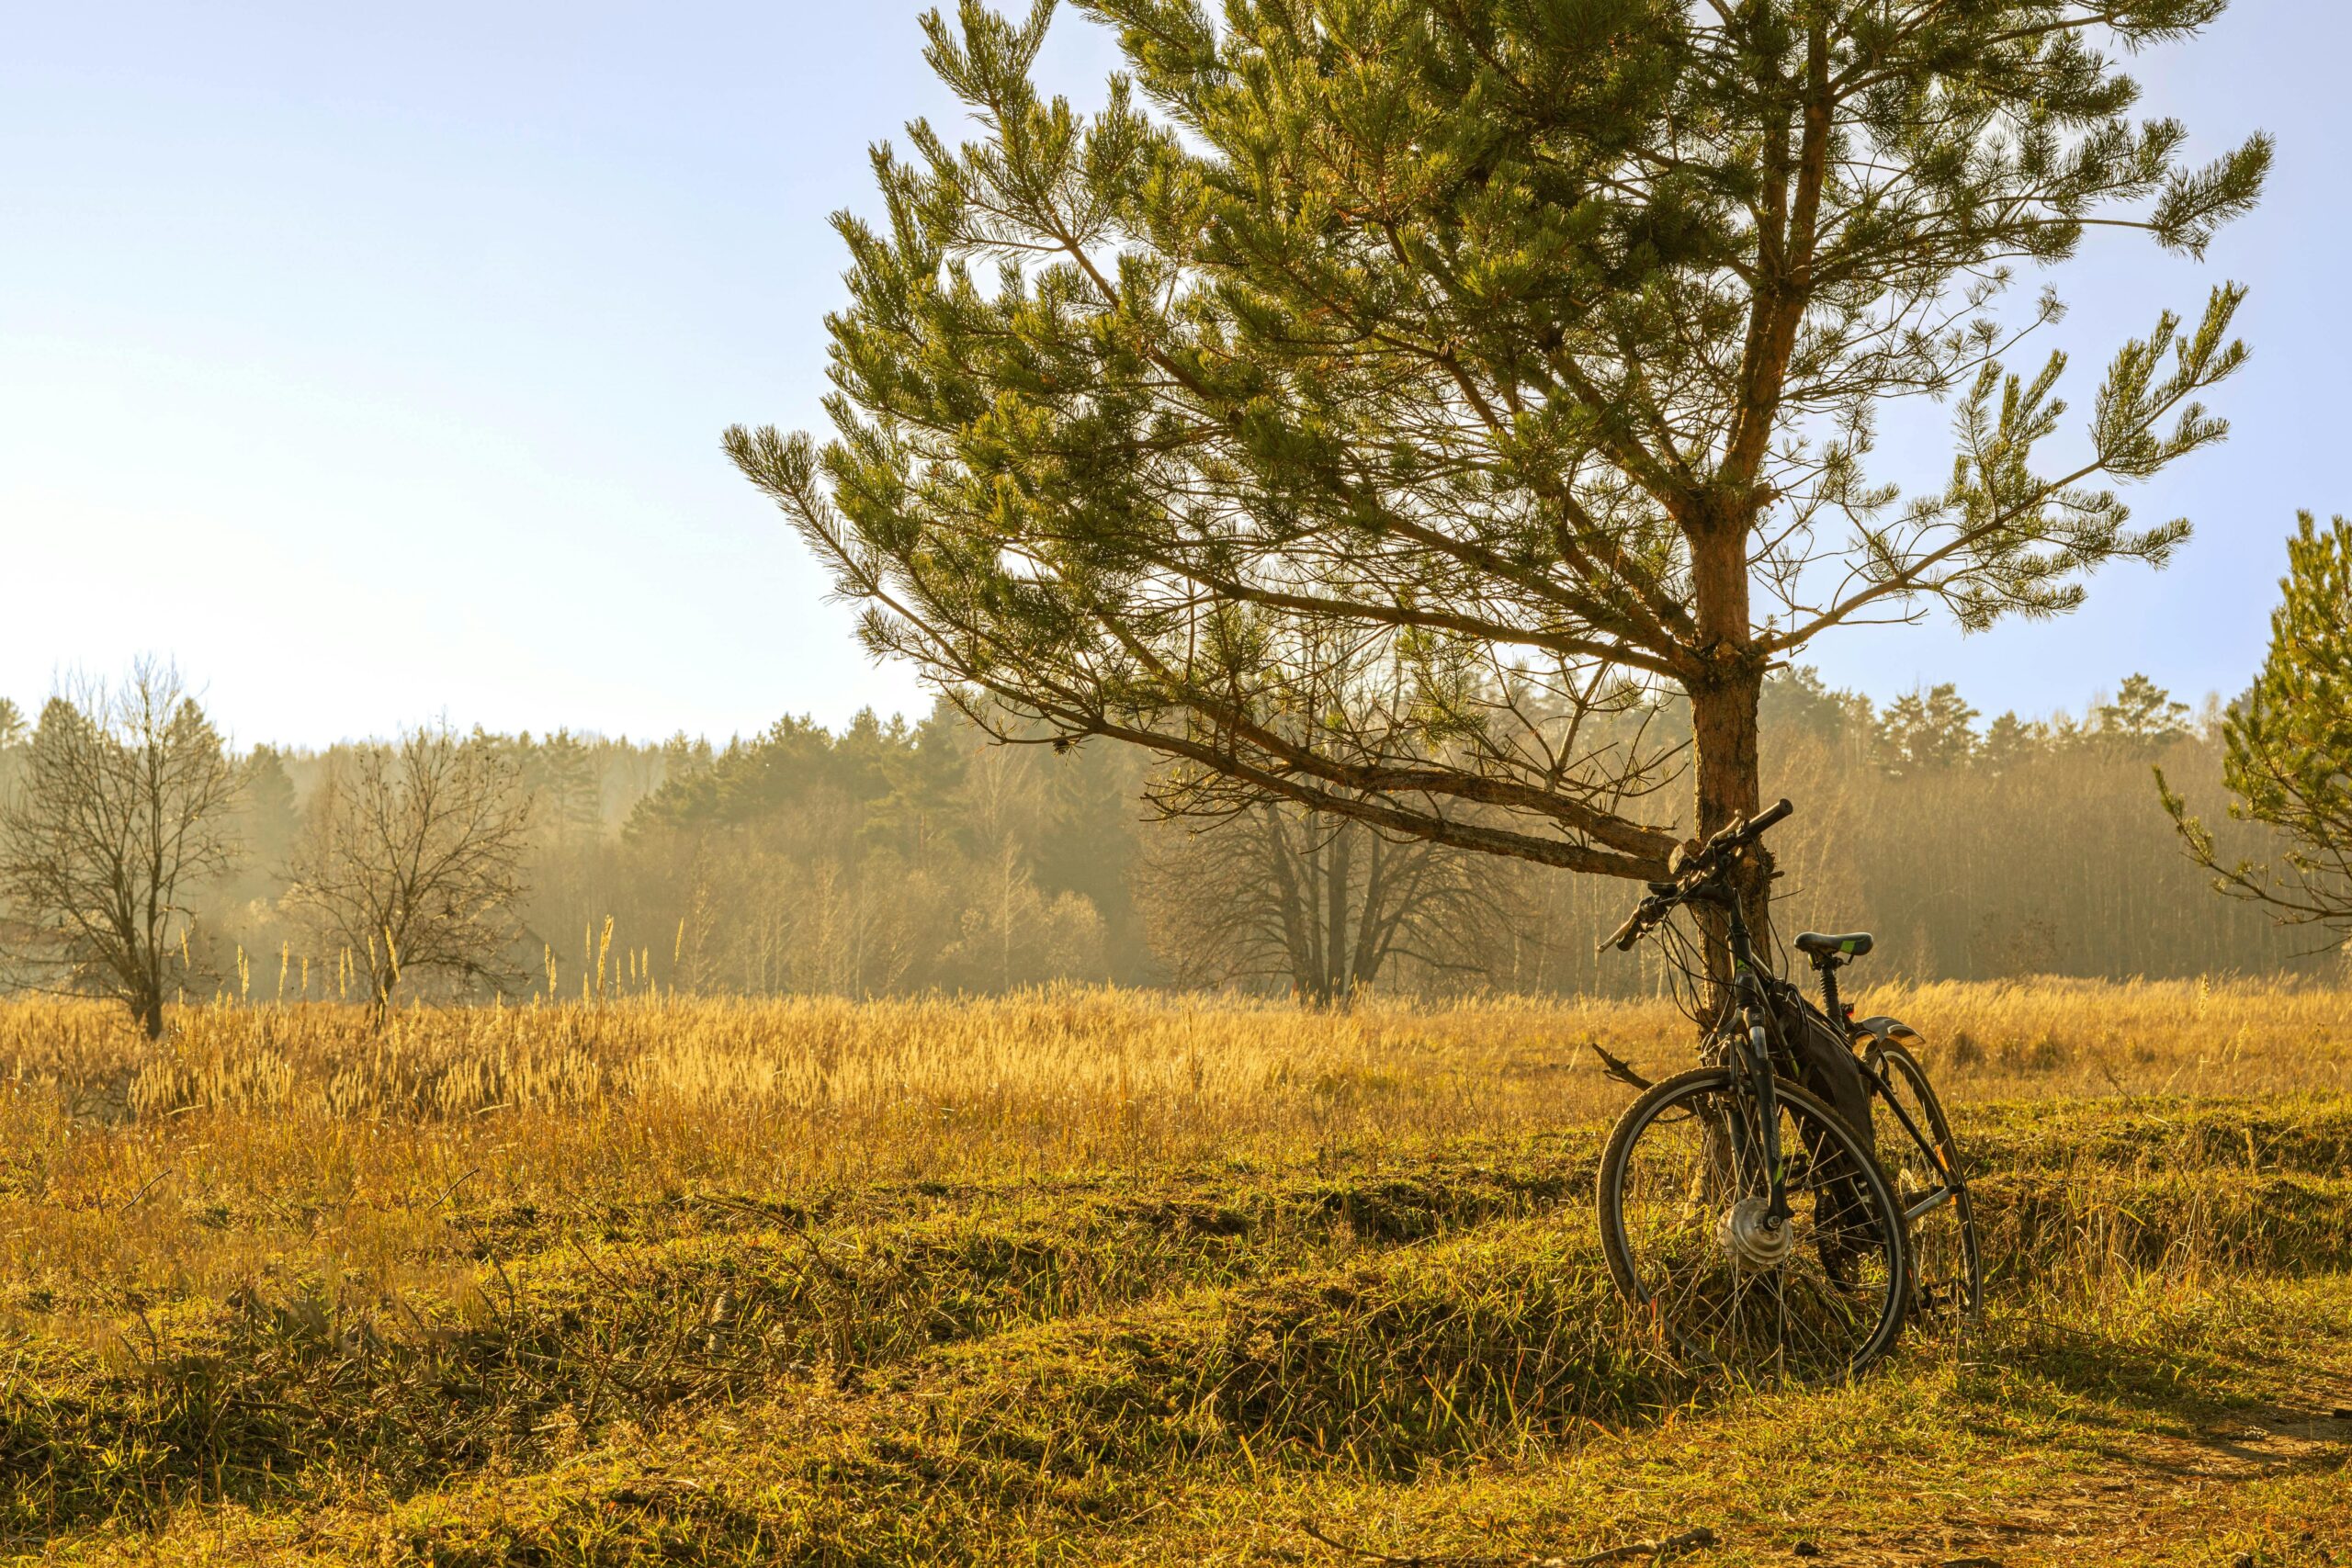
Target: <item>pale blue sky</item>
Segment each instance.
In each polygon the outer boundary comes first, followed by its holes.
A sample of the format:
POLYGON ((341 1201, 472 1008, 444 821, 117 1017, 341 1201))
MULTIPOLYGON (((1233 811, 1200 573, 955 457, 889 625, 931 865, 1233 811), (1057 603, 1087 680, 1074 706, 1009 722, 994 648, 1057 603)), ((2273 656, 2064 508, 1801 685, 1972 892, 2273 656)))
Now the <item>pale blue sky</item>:
MULTIPOLYGON (((65 665, 113 671, 144 649, 175 653, 241 740, 325 741, 444 713, 459 725, 726 736, 797 711, 836 723, 862 705, 923 706, 904 671, 869 666, 797 540, 717 451, 727 423, 820 423, 825 311, 842 299, 832 209, 874 207, 864 149, 912 115, 955 112, 921 64, 915 4, 88 4, 10 6, 0 69, 0 688, 29 707, 65 665)), ((2137 669, 2192 697, 2240 686, 2256 663, 2294 507, 2352 511, 2343 456, 2352 313, 2342 277, 2352 142, 2334 77, 2352 41, 2352 10, 2329 0, 2243 0, 2209 39, 2142 60, 2152 108, 2183 115, 2208 153, 2259 127, 2279 137, 2281 161, 2263 210, 2227 231, 2201 266, 2111 238, 2054 279, 2075 308, 2060 338, 2091 360, 2224 276, 2255 288, 2241 323, 2256 360, 2216 401, 2238 434, 2133 498, 2144 517, 2188 513, 2200 536, 2169 572, 2112 569, 2072 619, 1963 639, 1943 626, 1825 638, 1811 656, 1832 680, 1883 696, 1951 679, 1984 709, 2070 707, 2137 669)), ((1114 55, 1104 38, 1066 14, 1048 50, 1047 78, 1091 100, 1114 55)), ((1943 460, 1936 445, 1898 453, 1900 477, 1934 484, 1943 460)), ((2081 362, 2071 389, 2086 405, 2098 367, 2081 362)))

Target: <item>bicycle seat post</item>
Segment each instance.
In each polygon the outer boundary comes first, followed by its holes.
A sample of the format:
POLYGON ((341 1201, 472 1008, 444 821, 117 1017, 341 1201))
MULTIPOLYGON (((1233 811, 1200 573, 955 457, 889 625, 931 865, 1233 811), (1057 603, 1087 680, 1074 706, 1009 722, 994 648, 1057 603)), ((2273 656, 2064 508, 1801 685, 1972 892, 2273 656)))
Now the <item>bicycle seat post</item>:
POLYGON ((1829 953, 1815 953, 1811 957, 1819 976, 1825 1013, 1833 1027, 1842 1032, 1850 1033, 1850 1022, 1841 1004, 1835 973, 1846 961, 1842 957, 1829 953))

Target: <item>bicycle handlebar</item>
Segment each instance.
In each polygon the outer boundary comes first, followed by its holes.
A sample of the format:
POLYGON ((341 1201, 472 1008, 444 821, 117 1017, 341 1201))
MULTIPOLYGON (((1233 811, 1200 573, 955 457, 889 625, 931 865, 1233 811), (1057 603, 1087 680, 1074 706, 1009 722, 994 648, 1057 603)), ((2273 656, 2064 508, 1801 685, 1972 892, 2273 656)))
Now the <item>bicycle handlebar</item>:
POLYGON ((1730 854, 1753 843, 1766 831, 1793 814, 1792 803, 1785 797, 1754 816, 1727 825, 1694 850, 1679 856, 1671 865, 1672 882, 1651 884, 1652 893, 1601 945, 1629 952, 1636 941, 1674 908, 1719 874, 1730 854))
POLYGON ((1602 951, 1613 947, 1622 952, 1629 951, 1641 933, 1645 922, 1645 918, 1650 912, 1651 900, 1645 900, 1614 932, 1605 939, 1601 946, 1602 951))

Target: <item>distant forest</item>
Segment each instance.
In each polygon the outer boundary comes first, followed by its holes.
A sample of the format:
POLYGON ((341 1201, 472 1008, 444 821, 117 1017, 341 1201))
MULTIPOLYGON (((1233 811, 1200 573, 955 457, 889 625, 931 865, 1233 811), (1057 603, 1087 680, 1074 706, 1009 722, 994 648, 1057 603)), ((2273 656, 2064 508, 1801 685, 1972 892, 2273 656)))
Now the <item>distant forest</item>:
MULTIPOLYGON (((988 992, 1059 980, 1240 987, 1327 1001, 1354 989, 1640 992, 1661 983, 1647 952, 1596 956, 1595 945, 1638 896, 1631 885, 1373 838, 1365 830, 1256 810, 1223 819, 1159 819, 1148 805, 1148 758, 1130 748, 1001 745, 944 701, 919 724, 862 715, 837 733, 798 718, 721 746, 680 736, 656 744, 558 732, 474 738, 502 752, 532 805, 515 971, 532 977, 510 996, 610 997, 674 989, 705 994, 988 992)), ((1871 929, 1881 940, 1870 969, 1922 979, 2332 972, 2342 960, 2210 889, 2160 807, 2151 767, 2219 818, 2218 704, 2197 715, 2138 675, 2077 716, 1983 718, 1949 685, 1878 705, 1800 669, 1770 681, 1764 696, 1767 795, 1788 795, 1799 813, 1779 835, 1781 931, 1871 929)), ((235 867, 201 888, 182 954, 187 997, 328 998, 349 988, 350 955, 328 953, 283 899, 306 811, 347 747, 317 753, 260 745, 236 758, 235 867)), ((32 732, 22 709, 0 702, 0 789, 20 765, 32 732)), ((1687 805, 1679 784, 1651 797, 1660 821, 1687 805)), ((1670 706, 1643 716, 1670 740, 1682 718, 1670 706)), ((2216 823, 2250 853, 2259 829, 2216 823)), ((448 980, 416 995, 465 994, 448 980)))

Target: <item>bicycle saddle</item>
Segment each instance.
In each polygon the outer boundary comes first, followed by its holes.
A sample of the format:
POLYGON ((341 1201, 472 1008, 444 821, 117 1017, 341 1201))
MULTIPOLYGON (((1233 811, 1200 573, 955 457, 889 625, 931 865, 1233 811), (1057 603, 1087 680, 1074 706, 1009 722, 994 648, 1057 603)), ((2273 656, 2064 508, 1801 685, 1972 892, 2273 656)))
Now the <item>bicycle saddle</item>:
POLYGON ((1799 952, 1814 957, 1859 957, 1871 952, 1875 941, 1870 932, 1827 934, 1806 932, 1796 937, 1794 944, 1799 952))

